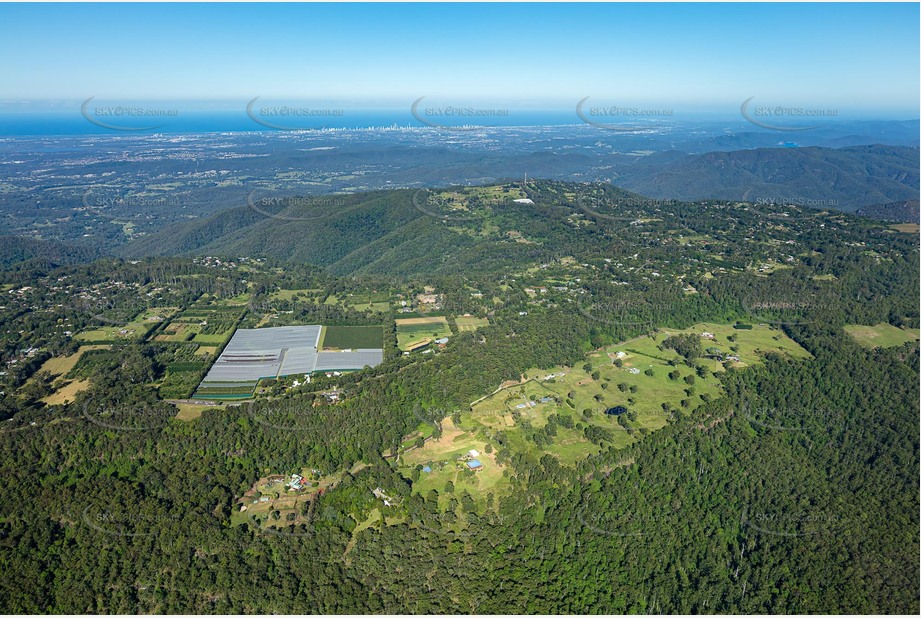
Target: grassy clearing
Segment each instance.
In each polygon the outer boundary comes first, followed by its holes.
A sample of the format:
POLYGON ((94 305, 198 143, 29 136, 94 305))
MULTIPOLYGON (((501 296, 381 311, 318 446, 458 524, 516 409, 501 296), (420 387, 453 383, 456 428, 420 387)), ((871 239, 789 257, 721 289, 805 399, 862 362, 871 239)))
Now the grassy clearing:
POLYGON ((874 326, 854 325, 845 325, 843 329, 861 345, 868 348, 881 347, 885 348, 898 346, 910 341, 919 341, 919 329, 902 329, 886 323, 882 323, 874 326))
POLYGON ((173 404, 178 408, 178 412, 175 418, 184 421, 191 421, 199 418, 205 410, 211 410, 216 409, 221 410, 224 408, 217 406, 200 405, 180 403, 181 404, 173 404))
POLYGON ((391 311, 391 306, 389 302, 374 302, 366 304, 360 304, 352 305, 353 309, 373 312, 377 312, 386 313, 391 311))
MULTIPOLYGON (((811 358, 810 354, 780 330, 767 325, 753 325, 752 330, 737 330, 732 325, 708 323, 702 323, 684 330, 661 329, 664 336, 680 333, 693 333, 700 334, 708 332, 714 335, 714 340, 702 340, 703 348, 716 347, 727 353, 739 356, 741 360, 735 366, 745 366, 760 363, 760 359, 763 354, 770 351, 782 353, 795 358, 811 358), (728 338, 733 336, 737 339, 732 343, 728 338), (734 345, 738 350, 731 350, 734 345)), ((711 363, 712 366, 721 370, 719 363, 711 363)), ((661 341, 665 338, 661 335, 657 338, 661 341)))
POLYGON ((434 488, 439 494, 439 507, 447 509, 451 495, 445 492, 448 481, 454 484, 454 496, 460 496, 466 489, 480 508, 485 505, 486 495, 491 492, 495 493, 501 489, 505 468, 496 462, 495 451, 486 453, 488 443, 493 450, 497 447, 482 436, 474 425, 468 429, 455 426, 449 418, 442 422, 442 436, 438 439, 427 442, 424 447, 414 449, 401 455, 399 471, 408 478, 413 474, 413 470, 420 466, 430 466, 431 472, 420 472, 418 481, 413 484, 413 493, 425 494, 434 488), (472 448, 480 452, 476 459, 482 463, 483 468, 475 472, 468 469, 465 463, 465 456, 472 448))
POLYGON ((525 451, 537 456, 545 452, 555 454, 563 464, 572 464, 601 448, 587 436, 597 429, 607 433, 606 442, 621 448, 664 426, 672 414, 669 410, 692 411, 707 397, 714 398, 721 394, 721 385, 714 374, 726 370, 717 359, 700 358, 698 363, 707 369, 702 376, 679 360, 673 367, 668 361, 680 358, 672 349, 660 350, 659 346, 671 333, 710 333, 714 339, 701 339, 704 349, 717 349, 723 354, 737 356, 739 361, 724 361, 739 368, 760 363, 764 353, 773 351, 800 358, 809 357, 808 353, 780 331, 764 326, 755 326, 750 330, 734 330, 731 325, 700 324, 683 331, 666 330, 653 337, 644 337, 590 353, 585 360, 589 366, 559 367, 548 370, 530 370, 525 373, 526 383, 509 385, 499 392, 477 403, 463 420, 492 433, 502 431, 511 450, 525 451), (556 431, 548 445, 541 433, 552 414, 572 428, 556 422, 556 431), (615 406, 622 406, 636 415, 633 421, 604 413, 615 406))
POLYGON ((175 342, 182 342, 190 340, 201 331, 201 326, 197 324, 178 322, 172 322, 166 326, 162 332, 154 337, 154 341, 175 342))
POLYGON ((397 327, 397 343, 400 350, 404 350, 415 344, 427 339, 435 339, 452 335, 446 317, 434 317, 407 318, 395 320, 397 327))
POLYGON ((905 233, 916 234, 916 236, 919 232, 919 225, 915 223, 901 223, 899 224, 893 224, 889 226, 891 228, 897 231, 905 233))
POLYGON ((467 490, 481 513, 490 493, 499 498, 508 488, 507 475, 515 471, 496 462, 496 455, 501 452, 504 460, 521 452, 538 459, 546 453, 557 457, 561 464, 571 466, 606 447, 623 448, 666 425, 675 413, 690 414, 706 399, 715 399, 723 393, 718 374, 728 366, 740 368, 761 363, 766 352, 782 353, 793 358, 809 358, 809 353, 777 329, 757 324, 749 330, 736 330, 731 325, 707 323, 680 331, 671 329, 591 352, 579 366, 528 370, 522 382, 506 382, 498 392, 477 402, 468 412, 461 412, 458 426, 449 418, 442 420, 442 436, 415 447, 419 438, 433 435, 433 426, 423 423, 403 441, 398 468, 403 477, 413 478, 413 493, 424 494, 437 490, 441 509, 447 509, 452 497, 458 499, 467 490), (675 351, 659 347, 667 337, 679 333, 700 335, 703 349, 714 357, 696 360, 703 369, 688 366, 675 351), (465 468, 465 455, 474 448, 484 468, 476 473, 465 468), (617 406, 623 406, 628 412, 614 415, 617 406), (449 481, 453 486, 453 494, 446 491, 449 481), (426 465, 431 472, 420 471, 426 465))
POLYGON ((138 340, 147 334, 150 330, 176 312, 179 308, 173 307, 154 307, 145 310, 136 316, 129 322, 123 325, 107 325, 82 331, 74 336, 75 340, 88 343, 104 343, 112 341, 119 341, 138 340))
POLYGON ((228 341, 234 333, 235 328, 231 328, 221 333, 211 334, 198 333, 190 340, 196 343, 212 346, 220 345, 228 341))
POLYGON ((121 340, 125 341, 138 339, 145 333, 147 329, 144 325, 135 322, 131 322, 123 326, 105 326, 80 332, 75 335, 74 339, 81 342, 91 343, 115 341, 121 340))
POLYGON ((71 355, 64 357, 54 357, 46 361, 42 366, 39 371, 47 372, 55 376, 65 375, 71 371, 85 352, 92 350, 107 349, 111 349, 110 345, 101 344, 103 345, 93 345, 81 346, 77 352, 71 355))
POLYGON ((195 355, 206 357, 213 357, 216 353, 218 348, 215 346, 199 346, 197 350, 195 351, 195 355))
POLYGON ((454 319, 459 332, 474 331, 478 329, 489 325, 488 319, 484 318, 479 318, 471 316, 459 316, 454 319))
POLYGON ((90 387, 91 383, 87 378, 82 380, 73 380, 65 383, 63 387, 58 388, 54 393, 40 400, 47 405, 62 405, 74 401, 79 393, 85 391, 90 387))
POLYGON ((348 307, 357 311, 368 312, 378 312, 389 313, 392 308, 390 302, 390 296, 388 292, 365 292, 367 293, 350 294, 340 298, 331 295, 327 300, 327 304, 339 304, 348 307))
POLYGON ((383 348, 383 326, 329 326, 324 328, 321 345, 323 349, 347 349, 370 348, 383 348))
POLYGON ((301 476, 309 480, 310 485, 306 489, 299 491, 289 491, 287 487, 289 475, 273 475, 259 479, 244 495, 239 501, 240 509, 231 513, 231 526, 249 521, 263 528, 302 524, 308 521, 306 509, 310 501, 315 499, 317 495, 335 486, 342 475, 327 475, 316 479, 310 470, 300 470, 301 476), (279 518, 274 520, 270 515, 274 510, 279 512, 279 518))
POLYGON ((311 299, 318 293, 322 291, 321 289, 318 288, 314 289, 302 289, 278 290, 271 295, 271 299, 276 300, 282 300, 289 301, 295 298, 295 296, 301 295, 307 299, 311 299))
POLYGON ((179 307, 153 307, 148 309, 135 319, 145 322, 159 322, 174 315, 179 311, 179 307))

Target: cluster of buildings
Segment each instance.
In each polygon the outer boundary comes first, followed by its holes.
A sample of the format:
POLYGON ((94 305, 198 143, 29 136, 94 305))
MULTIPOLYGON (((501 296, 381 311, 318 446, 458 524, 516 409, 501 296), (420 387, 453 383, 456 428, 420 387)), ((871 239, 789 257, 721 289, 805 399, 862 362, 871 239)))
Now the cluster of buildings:
POLYGON ((540 403, 551 403, 556 401, 555 398, 549 396, 545 396, 540 398, 536 401, 532 400, 522 403, 516 405, 516 409, 523 409, 535 407, 540 403))
POLYGON ((476 471, 483 469, 483 465, 478 458, 480 454, 477 450, 472 449, 464 456, 466 467, 471 470, 476 471))

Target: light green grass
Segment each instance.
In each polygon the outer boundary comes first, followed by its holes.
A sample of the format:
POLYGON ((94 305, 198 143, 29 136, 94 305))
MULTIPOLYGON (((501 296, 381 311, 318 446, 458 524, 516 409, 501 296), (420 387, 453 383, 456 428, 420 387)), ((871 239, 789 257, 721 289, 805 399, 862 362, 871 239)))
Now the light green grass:
POLYGON ((193 342, 205 345, 219 345, 229 340, 235 329, 231 329, 222 333, 214 334, 205 334, 199 333, 195 335, 192 340, 193 342))
POLYGON ((843 329, 861 345, 868 348, 881 347, 885 348, 898 346, 910 341, 919 341, 919 329, 902 329, 887 323, 882 323, 875 326, 853 325, 845 325, 843 329))
POLYGON ((452 335, 446 317, 430 317, 426 318, 396 319, 398 349, 405 350, 410 346, 425 339, 435 339, 452 335))
POLYGON ((763 354, 770 351, 783 353, 792 357, 807 358, 809 354, 780 331, 758 325, 749 331, 736 331, 731 325, 701 324, 683 331, 671 330, 658 334, 655 338, 645 337, 590 353, 586 359, 593 372, 585 372, 583 362, 576 367, 558 367, 548 370, 530 370, 525 373, 526 383, 507 388, 477 404, 469 415, 472 422, 492 431, 502 431, 508 436, 510 447, 537 455, 544 451, 557 455, 563 463, 572 463, 599 449, 584 436, 584 426, 592 425, 611 432, 615 449, 624 447, 641 438, 644 431, 654 431, 664 426, 669 416, 661 405, 666 402, 672 409, 689 412, 702 403, 701 394, 715 398, 721 394, 721 385, 713 373, 725 370, 718 360, 700 359, 699 363, 707 368, 708 374, 703 379, 682 362, 672 367, 667 361, 680 358, 673 350, 659 350, 658 345, 670 335, 680 332, 700 334, 707 331, 715 336, 713 340, 702 339, 702 348, 718 348, 727 354, 738 355, 741 361, 734 366, 741 367, 761 363, 763 354), (559 428, 552 444, 543 449, 525 438, 522 420, 535 428, 544 427, 550 414, 569 416, 578 426, 573 429, 559 428), (628 424, 635 430, 632 435, 618 423, 616 416, 603 414, 606 409, 619 405, 636 412, 637 420, 628 424), (623 352, 622 367, 614 366, 616 352, 623 352), (531 401, 537 402, 534 407, 516 408, 531 401), (694 384, 687 384, 683 378, 694 375, 694 384), (591 418, 582 418, 585 409, 592 410, 591 418), (673 370, 680 374, 675 381, 668 376, 673 370), (553 397, 555 401, 540 403, 541 397, 553 397), (626 384, 627 392, 621 392, 618 384, 626 384), (689 408, 682 407, 682 400, 689 400, 689 408), (596 381, 590 374, 596 371, 600 374, 596 381), (736 342, 729 342, 727 336, 736 336, 736 342), (631 373, 629 369, 638 369, 640 374, 631 373), (693 388, 693 395, 686 394, 688 388, 693 388), (629 392, 630 387, 636 387, 636 393, 629 392), (652 370, 653 376, 646 375, 646 370, 652 370), (555 378, 546 379, 550 374, 557 374, 555 378))
POLYGON ((431 440, 422 447, 401 455, 399 472, 408 478, 417 465, 429 465, 433 471, 429 473, 420 473, 419 480, 413 484, 413 492, 424 495, 434 488, 440 495, 439 504, 442 509, 446 509, 451 495, 444 492, 447 482, 451 481, 455 487, 454 496, 459 498, 465 489, 469 492, 480 509, 485 505, 486 495, 490 492, 496 492, 506 485, 504 474, 505 468, 495 462, 495 451, 486 454, 486 445, 491 443, 493 450, 497 446, 479 434, 475 425, 455 427, 449 418, 442 422, 443 435, 437 440, 431 440), (478 460, 483 464, 483 468, 476 472, 468 472, 462 458, 472 449, 479 451, 478 460))
POLYGON ((292 289, 290 290, 284 289, 282 290, 278 290, 271 294, 271 299, 276 300, 284 300, 289 301, 293 299, 295 295, 301 294, 307 298, 305 299, 310 299, 317 293, 321 291, 320 289, 292 289))
POLYGON ((479 318, 471 316, 459 316, 454 318, 459 332, 474 331, 478 329, 489 325, 488 319, 484 318, 479 318))

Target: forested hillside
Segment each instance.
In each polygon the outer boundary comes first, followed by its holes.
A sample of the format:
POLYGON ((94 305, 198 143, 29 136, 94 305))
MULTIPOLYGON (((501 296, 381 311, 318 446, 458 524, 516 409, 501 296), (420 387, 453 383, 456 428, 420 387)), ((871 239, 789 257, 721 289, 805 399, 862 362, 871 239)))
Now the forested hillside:
POLYGON ((205 227, 145 241, 145 250, 179 255, 62 266, 41 263, 0 271, 6 309, 0 316, 3 396, 0 401, 0 608, 11 613, 841 613, 918 613, 919 285, 917 236, 841 213, 724 202, 655 202, 603 186, 535 182, 446 190, 419 198, 406 190, 351 196, 345 204, 322 203, 323 224, 294 219, 311 202, 242 209, 205 227), (193 397, 199 382, 237 329, 305 325, 377 327, 385 360, 363 370, 261 379, 253 395, 225 402, 193 397), (440 321, 447 340, 412 352, 402 348, 407 320, 440 321), (308 487, 285 488, 296 473, 308 487))
POLYGON ((671 161, 662 161, 663 155, 656 155, 647 163, 640 162, 634 168, 625 170, 615 184, 653 198, 683 200, 715 199, 748 201, 755 203, 776 202, 853 212, 860 208, 903 200, 918 200, 919 158, 917 147, 906 146, 864 145, 836 149, 816 147, 794 148, 763 148, 691 155, 671 161))

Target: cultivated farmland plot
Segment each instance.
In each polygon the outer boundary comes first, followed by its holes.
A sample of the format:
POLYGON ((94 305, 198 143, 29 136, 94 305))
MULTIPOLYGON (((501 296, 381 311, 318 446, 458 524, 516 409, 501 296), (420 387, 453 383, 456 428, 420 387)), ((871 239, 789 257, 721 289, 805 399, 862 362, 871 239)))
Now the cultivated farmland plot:
POLYGON ((459 316, 454 319, 459 332, 470 332, 489 325, 488 319, 469 316, 459 316))
POLYGON ((433 341, 438 338, 450 336, 451 332, 446 317, 433 317, 407 318, 395 320, 397 327, 397 343, 400 350, 405 351, 415 345, 427 340, 433 341))

